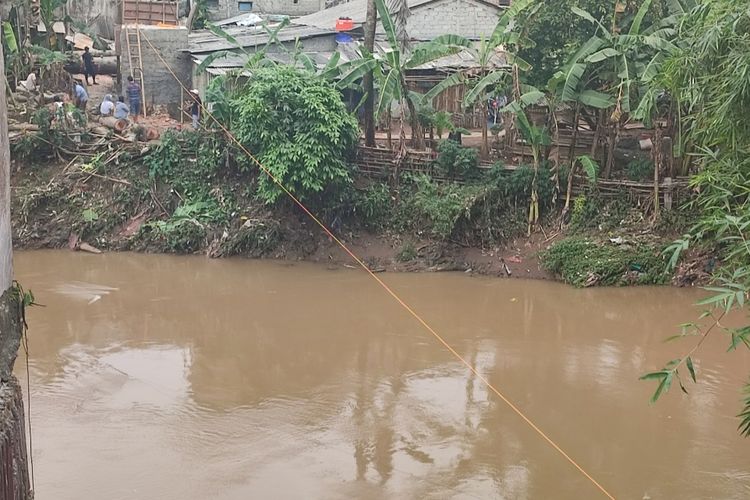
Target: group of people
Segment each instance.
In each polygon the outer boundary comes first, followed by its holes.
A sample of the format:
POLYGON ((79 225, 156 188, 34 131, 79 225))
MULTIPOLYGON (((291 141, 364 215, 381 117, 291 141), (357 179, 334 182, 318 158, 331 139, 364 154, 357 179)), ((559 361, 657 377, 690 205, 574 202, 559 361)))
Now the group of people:
MULTIPOLYGON (((112 95, 106 95, 99 108, 101 116, 113 116, 119 119, 125 119, 132 116, 135 122, 141 109, 141 87, 134 80, 130 75, 126 89, 128 100, 128 104, 126 104, 124 96, 119 96, 116 103, 112 95)), ((85 112, 88 104, 89 98, 88 92, 80 80, 75 80, 73 84, 73 100, 76 107, 85 112)))

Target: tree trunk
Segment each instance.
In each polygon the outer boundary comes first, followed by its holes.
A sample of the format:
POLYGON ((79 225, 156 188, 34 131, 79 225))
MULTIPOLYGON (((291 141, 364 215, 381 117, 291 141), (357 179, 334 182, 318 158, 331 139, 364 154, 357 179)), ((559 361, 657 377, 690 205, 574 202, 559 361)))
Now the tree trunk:
MULTIPOLYGON (((0 93, 0 295, 12 285, 12 249, 10 211, 10 155, 8 137, 8 126, 6 93, 4 89, 0 93)), ((5 75, 4 58, 1 46, 0 49, 0 75, 5 75)))
MULTIPOLYGON (((376 143, 375 138, 375 128, 374 105, 375 100, 373 71, 368 71, 364 76, 363 81, 364 93, 365 91, 364 114, 365 144, 370 147, 375 147, 376 143)), ((364 27, 364 42, 365 48, 370 54, 374 54, 374 43, 376 28, 377 16, 377 12, 374 0, 367 0, 367 4, 366 21, 364 27)))
MULTIPOLYGON (((412 131, 412 148, 419 150, 423 149, 423 135, 417 111, 413 101, 407 94, 404 99, 408 108, 410 116, 410 123, 412 131)), ((406 89, 405 81, 402 80, 402 85, 404 85, 404 90, 408 93, 406 89)))
POLYGON ((572 171, 573 167, 575 163, 575 158, 577 139, 579 127, 580 113, 580 105, 577 103, 575 107, 574 114, 574 119, 571 143, 569 150, 569 171, 572 171))
POLYGON ((485 160, 489 158, 488 129, 487 124, 487 117, 485 112, 484 114, 482 124, 482 141, 480 150, 480 154, 481 158, 485 160))
POLYGON ((612 123, 608 131, 607 146, 607 153, 606 164, 603 175, 604 178, 610 178, 614 166, 616 145, 617 145, 619 136, 619 123, 612 123))
POLYGON ((595 131, 591 151, 591 156, 595 161, 599 162, 598 157, 597 159, 599 144, 601 139, 603 127, 603 123, 605 118, 605 110, 600 110, 597 115, 595 127, 595 131))
POLYGON ((189 13, 187 17, 186 24, 188 35, 192 31, 193 21, 194 23, 194 18, 196 14, 199 0, 190 0, 190 8, 189 13))

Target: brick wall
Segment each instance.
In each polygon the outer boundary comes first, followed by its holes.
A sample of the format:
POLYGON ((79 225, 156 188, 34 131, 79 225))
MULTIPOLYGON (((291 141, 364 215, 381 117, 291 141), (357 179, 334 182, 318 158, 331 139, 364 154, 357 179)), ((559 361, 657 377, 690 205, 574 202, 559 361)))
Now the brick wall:
POLYGON ((241 2, 248 1, 252 3, 252 12, 256 13, 273 14, 286 14, 292 16, 299 16, 313 13, 325 8, 325 0, 283 0, 215 0, 209 3, 209 12, 212 20, 221 20, 236 16, 245 13, 240 11, 239 6, 241 2))
MULTIPOLYGON (((488 38, 494 30, 501 11, 490 6, 470 0, 441 0, 412 10, 412 14, 408 21, 408 32, 411 37, 418 40, 430 40, 440 35, 447 34, 456 34, 472 39, 480 39, 483 35, 488 38)), ((382 32, 382 27, 378 24, 378 32, 382 32)))
MULTIPOLYGON (((188 53, 184 52, 188 46, 188 32, 184 27, 172 28, 158 28, 141 26, 141 48, 144 73, 145 93, 144 103, 148 105, 180 105, 181 93, 181 87, 146 40, 147 38, 187 88, 192 88, 191 67, 191 60, 188 53)), ((130 70, 126 37, 124 27, 120 31, 121 72, 123 85, 122 89, 124 95, 130 70)))

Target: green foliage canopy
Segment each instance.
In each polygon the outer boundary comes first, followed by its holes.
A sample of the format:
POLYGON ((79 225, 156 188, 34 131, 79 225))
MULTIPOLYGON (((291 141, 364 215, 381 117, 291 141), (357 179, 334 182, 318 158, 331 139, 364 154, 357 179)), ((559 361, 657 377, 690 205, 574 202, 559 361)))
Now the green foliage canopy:
MULTIPOLYGON (((235 107, 233 131, 238 140, 288 189, 301 200, 319 202, 325 190, 329 201, 351 184, 350 169, 347 162, 359 136, 357 120, 347 110, 338 91, 329 83, 307 72, 288 67, 276 67, 258 70, 233 103, 235 107)), ((258 183, 258 196, 268 204, 275 203, 283 191, 267 175, 260 175, 258 183)))

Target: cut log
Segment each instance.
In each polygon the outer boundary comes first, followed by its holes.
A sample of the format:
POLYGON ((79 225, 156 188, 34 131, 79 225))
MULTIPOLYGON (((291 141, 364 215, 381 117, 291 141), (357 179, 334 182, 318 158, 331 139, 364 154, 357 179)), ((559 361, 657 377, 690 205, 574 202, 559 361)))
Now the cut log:
POLYGON ((145 132, 145 140, 147 141, 156 140, 160 137, 159 131, 155 128, 148 128, 145 132))
POLYGON ((39 126, 35 124, 27 123, 8 123, 8 131, 39 131, 39 126))
POLYGON ((117 119, 108 115, 107 117, 102 117, 99 119, 99 123, 105 126, 118 132, 122 132, 124 130, 128 127, 128 121, 124 119, 117 119))

